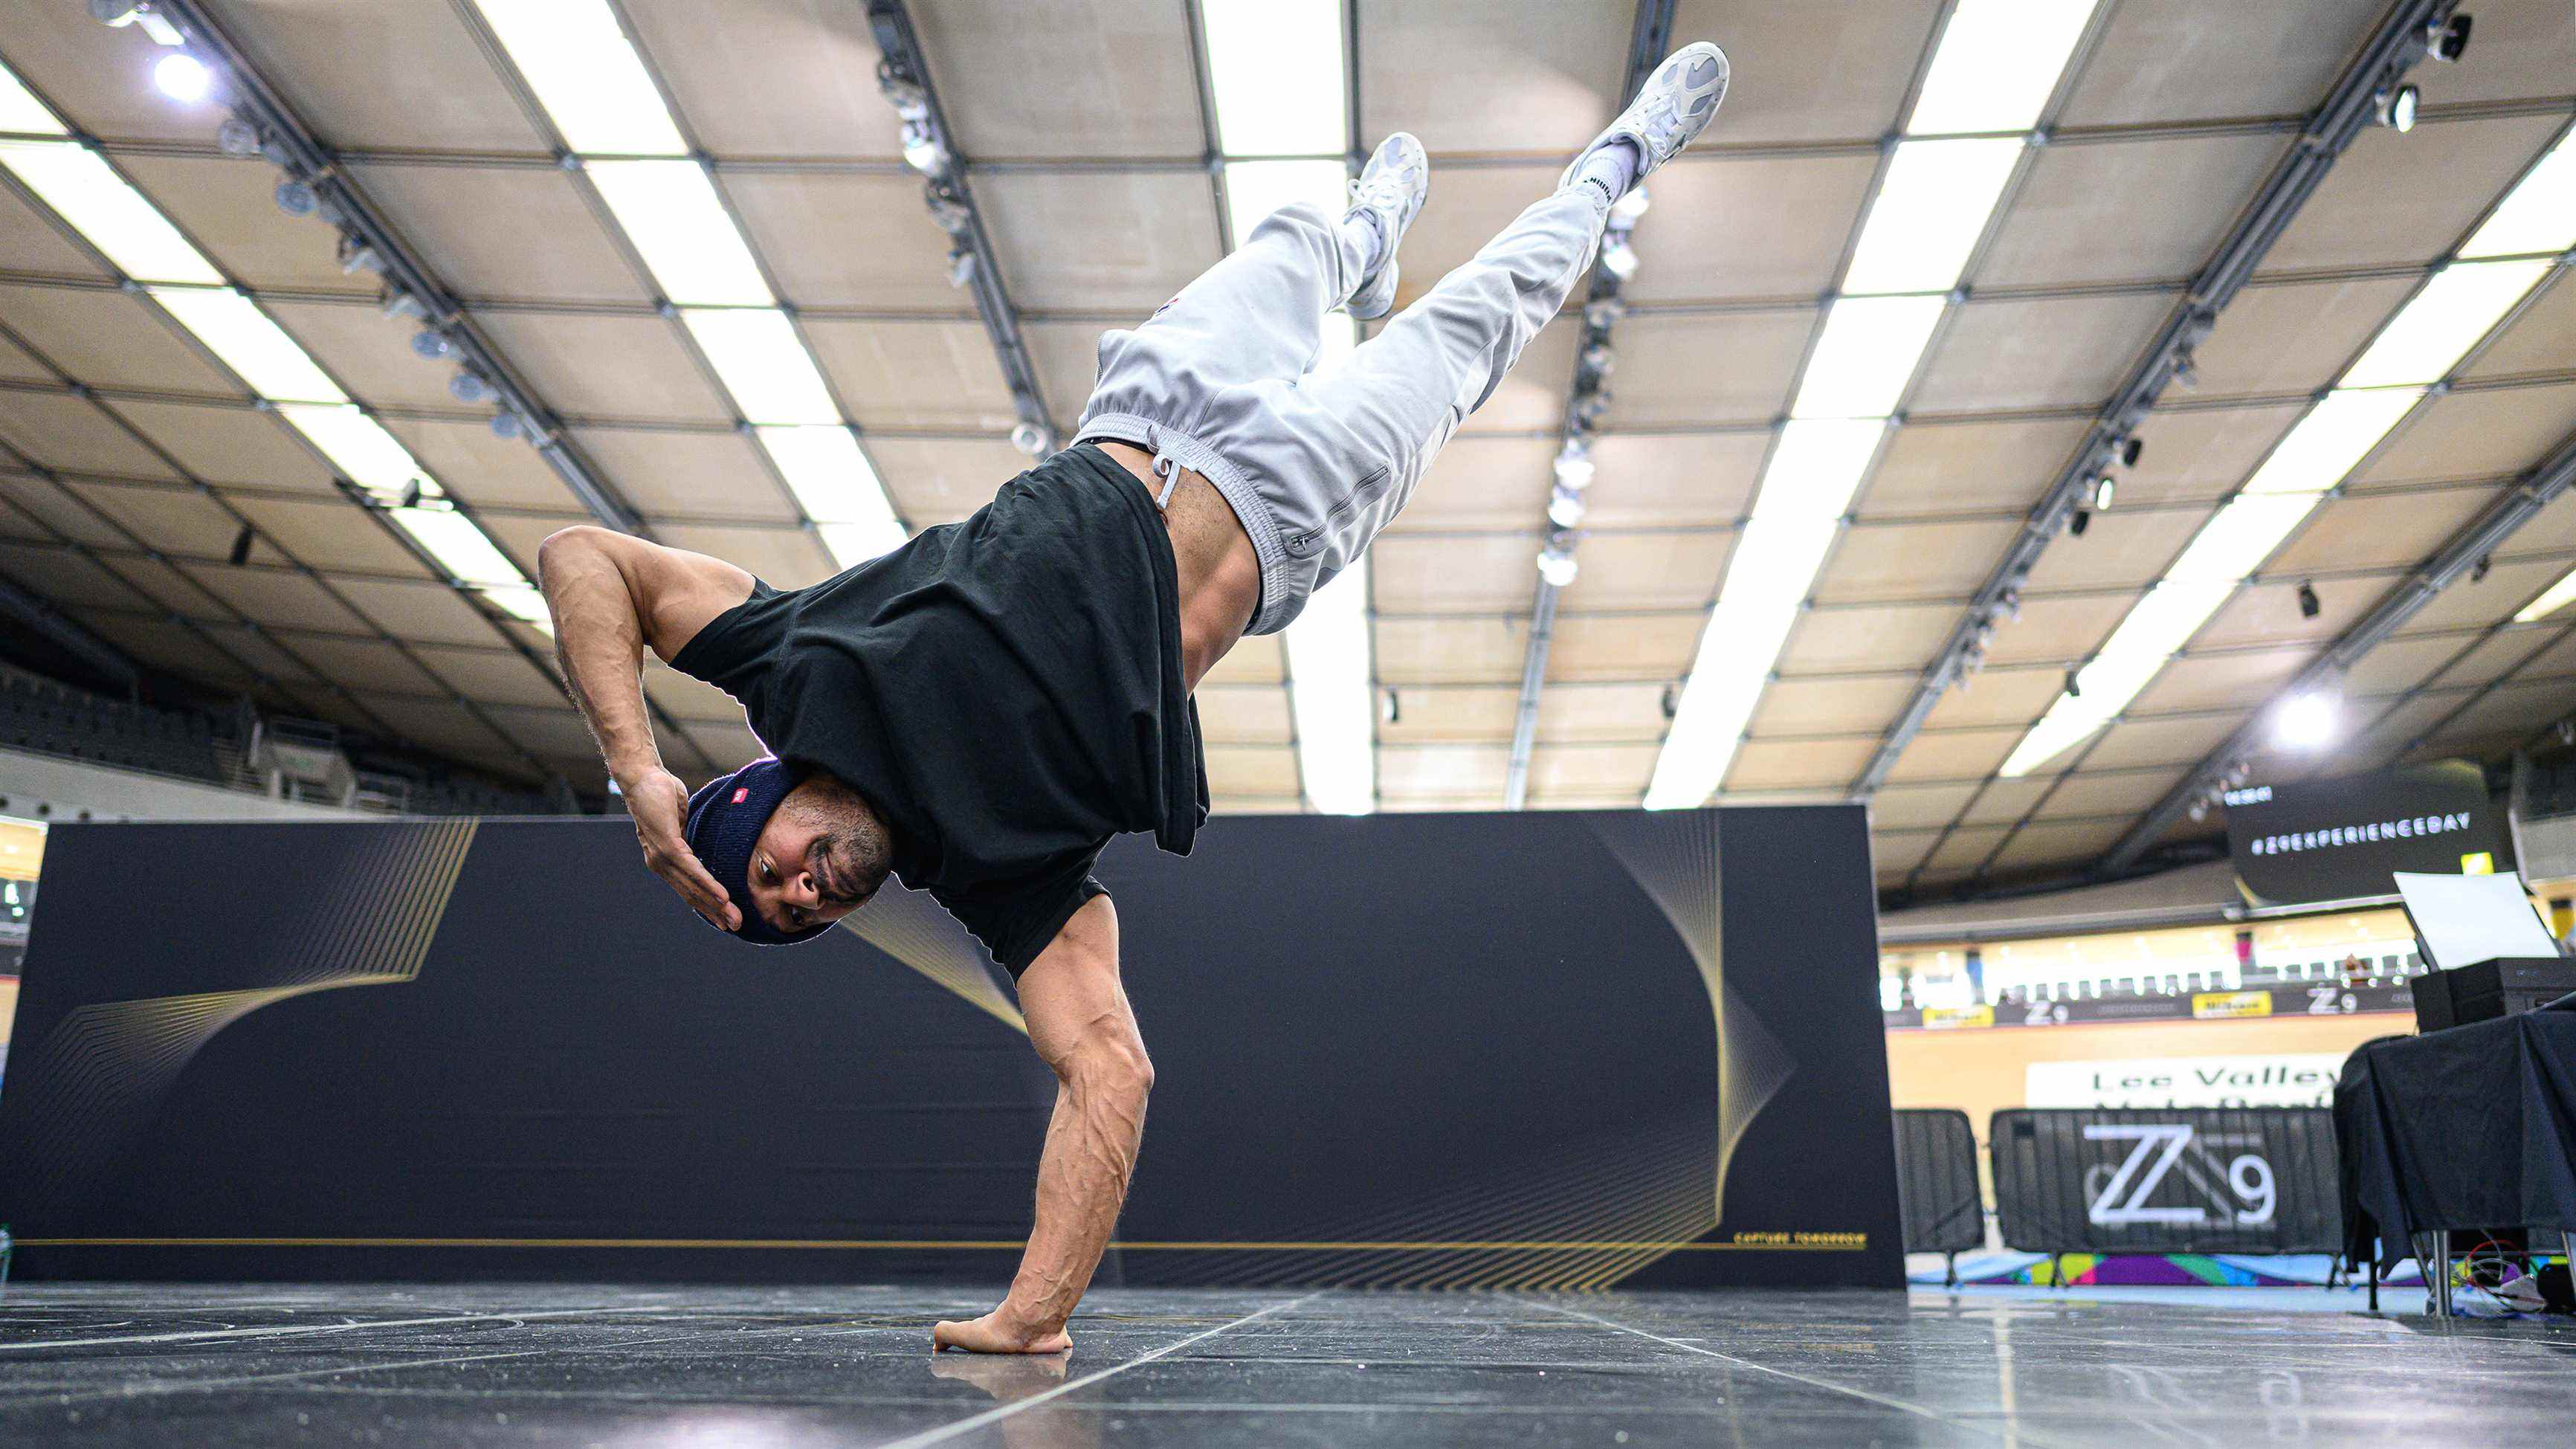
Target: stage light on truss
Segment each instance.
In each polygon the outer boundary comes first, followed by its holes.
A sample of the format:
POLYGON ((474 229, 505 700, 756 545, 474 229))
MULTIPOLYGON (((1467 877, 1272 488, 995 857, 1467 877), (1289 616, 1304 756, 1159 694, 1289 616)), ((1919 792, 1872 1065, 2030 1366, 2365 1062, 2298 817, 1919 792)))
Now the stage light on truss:
POLYGON ((1578 491, 1559 487, 1553 491, 1546 512, 1548 519, 1558 527, 1570 529, 1579 525, 1585 515, 1586 505, 1582 494, 1578 491))
POLYGON ((754 424, 837 424, 843 420, 818 369, 783 311, 763 309, 683 309, 681 316, 746 420, 754 424))
POLYGON ((147 293, 261 397, 280 403, 343 403, 348 399, 306 351, 248 297, 230 288, 154 286, 147 293))
POLYGON ((0 140, 0 163, 129 277, 140 282, 221 285, 225 280, 215 266, 183 236, 151 202, 122 179, 103 157, 71 141, 0 140))
POLYGON ((1600 264, 1613 276, 1623 283, 1633 278, 1641 267, 1641 258, 1623 233, 1612 236, 1601 250, 1600 264))
MULTIPOLYGON (((1569 545, 1562 543, 1550 543, 1536 557, 1536 568, 1543 581, 1551 587, 1562 589, 1571 586, 1579 576, 1579 562, 1569 545)), ((1556 517, 1556 509, 1552 506, 1548 513, 1553 521, 1556 517)), ((1574 516, 1579 521, 1580 511, 1579 502, 1574 516)), ((1571 527, 1572 523, 1562 523, 1562 527, 1571 527)))
POLYGON ((2559 579, 2540 595, 2514 615, 2515 623, 2531 623, 2548 616, 2572 602, 2576 602, 2576 570, 2572 570, 2559 579))
POLYGON ((2368 348, 2337 383, 2339 389, 2430 384, 2446 376, 2468 350, 2489 333, 2554 266, 2550 259, 2533 259, 2455 263, 2440 270, 2383 326, 2368 348))
POLYGON ((680 306, 769 306, 776 300, 733 219, 725 209, 704 166, 690 160, 621 160, 591 162, 585 168, 616 220, 647 265, 668 301, 680 306))
POLYGON ((191 55, 181 52, 163 56, 153 67, 153 77, 156 87, 166 96, 184 103, 192 103, 203 99, 212 87, 212 74, 204 64, 191 55))
POLYGON ((1569 439, 1561 448, 1553 463, 1554 479, 1559 486, 1579 492, 1589 487, 1596 476, 1597 466, 1589 454, 1588 445, 1569 439))
POLYGON ((1317 155, 1340 156, 1349 146, 1341 0, 1200 0, 1199 7, 1220 150, 1227 157, 1317 155))
POLYGON ((2524 174, 2460 250, 2464 259, 2506 255, 2556 253, 2576 246, 2576 145, 2564 136, 2524 174))
POLYGON ((1960 0, 1946 25, 1905 130, 1911 136, 2028 131, 2035 127, 2096 7, 2092 0, 1960 0))
POLYGON ((2379 124, 2403 134, 2410 132, 2415 126, 2420 107, 2420 89, 2410 82, 2379 93, 2374 99, 2374 116, 2379 124))
POLYGON ((1375 807, 1374 723, 1367 559, 1363 556, 1313 594, 1298 617, 1286 628, 1284 641, 1299 762, 1306 799, 1318 812, 1357 815, 1371 812, 1375 807))
POLYGON ((1891 158, 1879 192, 1870 209, 1841 290, 1846 294, 1946 292, 1955 286, 2026 146, 2018 137, 1900 142, 1891 158))
POLYGON ((606 0, 473 0, 476 7, 569 146, 577 155, 684 156, 688 150, 662 97, 606 0))
POLYGON ((1892 413, 1946 305, 1945 297, 1937 296, 1845 297, 1834 301, 1808 364, 1791 414, 1795 419, 1882 418, 1892 413))
POLYGON ((899 547, 907 537, 879 478, 857 439, 845 425, 759 426, 753 432, 839 565, 845 569, 899 547))

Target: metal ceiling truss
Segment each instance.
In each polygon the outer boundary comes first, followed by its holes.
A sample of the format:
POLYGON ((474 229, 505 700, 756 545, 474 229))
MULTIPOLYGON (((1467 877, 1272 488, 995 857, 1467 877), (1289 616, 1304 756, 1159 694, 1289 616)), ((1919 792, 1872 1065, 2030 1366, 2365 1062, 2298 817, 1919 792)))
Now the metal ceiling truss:
POLYGON ((1045 457, 1059 447, 1054 420, 1044 401, 1038 374, 1021 331, 984 218, 977 205, 967 175, 968 163, 955 146, 923 48, 903 0, 866 0, 867 19, 882 55, 878 73, 879 85, 902 121, 905 163, 924 176, 924 199, 932 217, 951 240, 950 275, 952 283, 972 293, 989 342, 1011 394, 1016 417, 1011 442, 1033 459, 1045 457))
MULTIPOLYGON (((1591 274, 1581 318, 1582 334, 1568 397, 1540 560, 1505 776, 1504 809, 1523 809, 1562 582, 1572 582, 1575 553, 1583 534, 1578 526, 1593 467, 1590 455, 1597 423, 1612 401, 1606 383, 1615 358, 1611 343, 1613 329, 1629 310, 1621 295, 1623 277, 1609 262, 1615 247, 1624 250, 1636 217, 1613 214, 1591 274)), ((1624 109, 1670 48, 1676 0, 1637 0, 1624 77, 1615 102, 1624 109)))
MULTIPOLYGON (((2342 633, 2280 691, 2280 698, 2335 687, 2361 657, 2401 628, 2447 586, 2471 571, 2547 505, 2576 487, 2576 436, 2571 436, 2424 562, 2362 618, 2342 633)), ((2197 805, 2205 808, 2230 782, 2241 780, 2272 718, 2269 707, 2254 711, 2236 731, 2131 827, 2092 869, 2095 877, 2115 876, 2130 870, 2174 823, 2197 805)), ((2420 733, 2407 747, 2411 749, 2457 715, 2456 710, 2420 733)), ((2482 696, 2474 693, 2461 708, 2482 696)))
POLYGON ((1948 689, 1980 667, 1994 631, 2017 614, 2021 591, 2050 543, 2069 526, 2109 466, 2123 460, 2168 383, 2191 376, 2192 355, 2353 139, 2373 121, 2377 101, 2429 53, 2430 39, 2449 19, 2461 0, 2398 0, 2300 132, 2285 158, 2203 268, 2130 376, 2098 413, 2086 440, 2024 519, 2023 526, 1919 679, 1911 696, 1850 791, 1855 800, 1874 795, 1948 689))

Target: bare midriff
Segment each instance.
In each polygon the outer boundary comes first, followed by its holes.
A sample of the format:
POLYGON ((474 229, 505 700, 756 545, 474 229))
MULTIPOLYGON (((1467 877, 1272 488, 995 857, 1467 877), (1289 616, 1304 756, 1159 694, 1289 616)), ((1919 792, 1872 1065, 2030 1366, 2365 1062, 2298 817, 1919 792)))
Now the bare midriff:
MULTIPOLYGON (((1260 600, 1260 567, 1251 539, 1224 496, 1201 474, 1184 468, 1162 512, 1174 552, 1180 591, 1179 608, 1185 685, 1192 690, 1216 662, 1241 638, 1260 600)), ((1160 495, 1164 483, 1153 474, 1153 455, 1133 445, 1096 439, 1096 445, 1127 469, 1151 495, 1160 495)))

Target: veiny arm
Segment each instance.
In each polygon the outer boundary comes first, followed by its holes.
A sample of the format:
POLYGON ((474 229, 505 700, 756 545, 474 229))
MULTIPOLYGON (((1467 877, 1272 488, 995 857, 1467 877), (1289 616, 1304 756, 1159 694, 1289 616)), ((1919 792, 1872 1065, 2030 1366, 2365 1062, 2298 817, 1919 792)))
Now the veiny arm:
POLYGON ((660 758, 641 686, 642 650, 647 641, 666 662, 711 619, 749 596, 752 576, 733 565, 591 526, 577 526, 551 535, 539 549, 541 585, 552 612, 558 657, 565 679, 628 805, 648 866, 705 918, 730 931, 741 919, 722 887, 689 850, 683 832, 687 790, 660 758))
POLYGON ((1064 1325, 1087 1287, 1112 1234, 1136 1161, 1153 1071, 1119 977, 1116 915, 1108 897, 1096 897, 1080 908, 1020 978, 1019 995, 1033 1046, 1059 1077, 1059 1090, 1039 1168, 1034 1228, 1004 1304, 972 1322, 940 1322, 933 1331, 934 1347, 997 1353, 1053 1353, 1070 1348, 1064 1325))

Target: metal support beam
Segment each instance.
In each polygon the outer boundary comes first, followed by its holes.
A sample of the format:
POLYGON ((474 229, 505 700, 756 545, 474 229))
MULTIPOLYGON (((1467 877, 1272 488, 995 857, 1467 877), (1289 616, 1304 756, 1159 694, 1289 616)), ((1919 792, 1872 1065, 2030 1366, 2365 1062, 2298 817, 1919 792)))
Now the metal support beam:
POLYGON ((925 199, 932 216, 951 239, 951 279, 971 293, 1011 396, 1018 421, 1011 441, 1032 458, 1042 458, 1059 447, 1053 418, 1045 406, 1038 374, 1022 334, 990 237, 967 176, 967 162, 955 145, 923 49, 903 0, 867 0, 867 18, 882 55, 878 81, 903 121, 905 160, 925 177, 925 199))
POLYGON ((2020 591, 2049 545, 2064 529, 2123 441, 2135 435, 2170 382, 2190 372, 2192 354, 2360 130, 2372 121, 2375 99, 2428 54, 2428 32, 2448 19, 2461 0, 2398 0, 2300 132, 2256 199, 2199 272, 2140 363, 2099 412, 2082 446, 2024 518, 2024 524, 1918 681, 1913 693, 1851 789, 1856 800, 1874 795, 1948 688, 1983 659, 1984 641, 1998 623, 2014 613, 2020 591))
MULTIPOLYGON (((1605 386, 1611 331, 1627 309, 1620 297, 1622 279, 1607 263, 1611 240, 1625 240, 1622 234, 1607 238, 1592 271, 1583 314, 1583 335, 1569 392, 1560 455, 1587 471, 1594 422, 1609 401, 1605 386)), ((1524 808, 1540 701, 1548 668, 1553 621, 1562 587, 1543 571, 1534 589, 1529 633, 1506 773, 1504 809, 1524 808)), ((1624 108, 1670 49, 1676 0, 1637 0, 1623 81, 1616 102, 1624 108)), ((1581 535, 1577 528, 1550 518, 1542 558, 1564 561, 1556 566, 1570 569, 1581 535)), ((1589 477, 1585 471, 1583 484, 1567 490, 1579 496, 1589 477)), ((1565 489, 1564 473, 1555 487, 1565 489)))
POLYGON ((621 532, 651 536, 637 511, 565 440, 560 418, 537 399, 497 350, 474 327, 459 299, 440 284, 343 171, 338 156, 312 133, 197 0, 154 0, 153 9, 181 31, 194 55, 223 76, 234 117, 250 131, 232 133, 243 142, 255 138, 255 150, 314 191, 318 214, 341 230, 344 268, 381 273, 389 301, 407 296, 423 327, 444 337, 458 364, 482 378, 496 401, 495 431, 527 439, 594 519, 621 532))
MULTIPOLYGON (((2576 436, 2571 436, 2518 480, 2506 494, 2457 533, 2364 616, 2337 638, 2281 690, 2281 697, 2336 684, 2364 654, 2396 632, 2440 592, 2492 552, 2547 505, 2576 486, 2576 436)), ((2259 735, 2269 721, 2269 708, 2257 708, 2233 734, 2132 826, 2091 870, 2095 878, 2118 875, 2128 870, 2195 801, 2207 800, 2240 765, 2257 752, 2259 735)))
POLYGON ((142 670, 122 652, 54 608, 49 601, 0 576, 0 616, 9 620, 12 628, 38 638, 125 689, 130 697, 137 695, 143 678, 142 670))

